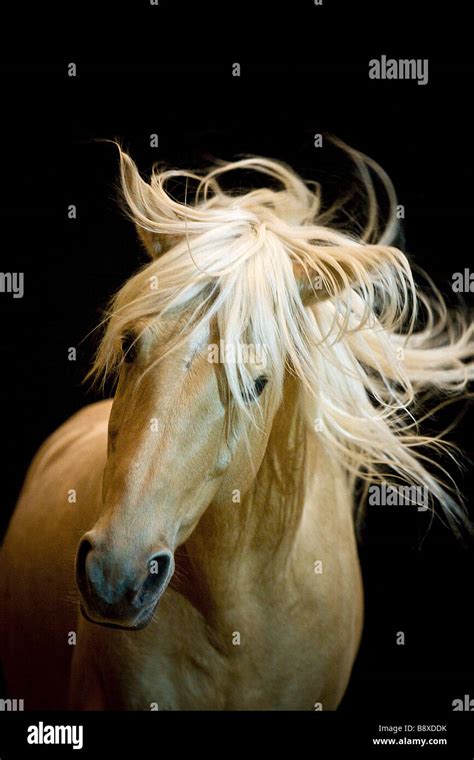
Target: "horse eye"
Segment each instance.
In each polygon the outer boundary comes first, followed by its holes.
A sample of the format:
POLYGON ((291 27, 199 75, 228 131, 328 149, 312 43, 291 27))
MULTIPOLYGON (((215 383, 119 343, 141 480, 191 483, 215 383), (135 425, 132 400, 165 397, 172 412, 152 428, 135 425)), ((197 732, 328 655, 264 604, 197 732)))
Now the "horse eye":
POLYGON ((122 338, 122 348, 124 361, 127 363, 131 363, 135 360, 137 353, 137 344, 135 335, 131 332, 126 332, 122 338))
POLYGON ((268 378, 263 375, 257 378, 254 385, 255 393, 257 397, 261 395, 268 381, 268 378))
POLYGON ((269 379, 263 375, 257 378, 254 383, 254 394, 250 394, 247 390, 243 392, 243 398, 246 403, 249 403, 257 397, 261 395, 269 379))

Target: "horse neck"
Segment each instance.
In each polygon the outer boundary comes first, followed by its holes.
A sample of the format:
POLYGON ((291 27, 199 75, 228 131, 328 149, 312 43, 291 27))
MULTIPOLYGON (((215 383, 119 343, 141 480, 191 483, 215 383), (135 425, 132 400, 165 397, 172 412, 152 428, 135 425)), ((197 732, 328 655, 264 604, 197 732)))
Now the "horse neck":
POLYGON ((267 576, 274 582, 280 567, 282 572, 292 556, 305 505, 305 494, 309 471, 307 464, 308 443, 306 429, 298 403, 295 385, 290 380, 286 385, 282 404, 276 415, 263 460, 252 486, 239 503, 233 503, 227 494, 226 501, 217 501, 208 508, 191 536, 178 553, 177 563, 180 591, 194 597, 193 602, 218 603, 218 597, 234 593, 239 581, 262 583, 263 578, 267 576))

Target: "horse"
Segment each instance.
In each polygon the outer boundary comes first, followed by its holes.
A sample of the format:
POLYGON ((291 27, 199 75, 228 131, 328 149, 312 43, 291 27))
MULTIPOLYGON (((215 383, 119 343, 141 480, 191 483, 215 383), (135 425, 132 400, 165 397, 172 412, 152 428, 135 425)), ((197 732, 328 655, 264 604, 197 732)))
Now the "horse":
POLYGON ((469 523, 464 505, 445 474, 444 457, 452 453, 445 435, 422 435, 419 427, 430 408, 462 395, 473 374, 473 327, 467 318, 450 312, 433 284, 420 288, 407 255, 394 244, 399 230, 392 182, 377 163, 349 146, 342 146, 350 158, 359 214, 350 214, 342 196, 326 207, 320 183, 306 181, 282 161, 254 156, 217 162, 200 172, 155 167, 147 180, 119 144, 121 205, 135 225, 149 259, 112 298, 100 324, 101 338, 88 377, 99 384, 114 380, 114 397, 85 406, 53 433, 33 459, 1 551, 0 593, 2 614, 1 652, 9 695, 23 699, 26 710, 336 710, 345 694, 361 638, 364 599, 356 536, 368 487, 403 484, 429 492, 431 510, 460 534, 469 523), (246 190, 231 180, 243 173, 253 181, 246 190), (379 198, 381 187, 387 198, 383 211, 379 198))

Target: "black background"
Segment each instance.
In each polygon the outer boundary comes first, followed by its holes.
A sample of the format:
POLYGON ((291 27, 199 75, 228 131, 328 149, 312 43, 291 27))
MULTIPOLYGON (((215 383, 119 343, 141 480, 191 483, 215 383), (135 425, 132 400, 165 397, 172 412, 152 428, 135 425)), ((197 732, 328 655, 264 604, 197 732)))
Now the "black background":
MULTIPOLYGON (((449 57, 441 48, 430 57, 429 84, 422 87, 411 81, 380 82, 368 80, 367 61, 386 52, 395 57, 407 56, 406 46, 388 48, 379 42, 350 53, 316 48, 306 63, 248 63, 234 46, 225 63, 184 63, 180 56, 163 58, 168 63, 89 63, 84 51, 50 64, 13 64, 1 66, 5 115, 1 126, 3 151, 0 212, 2 221, 2 271, 25 271, 25 297, 16 300, 0 294, 2 371, 1 376, 2 428, 5 444, 1 517, 4 525, 14 505, 28 462, 41 441, 78 407, 98 397, 81 383, 96 343, 93 335, 83 340, 97 322, 108 297, 144 260, 133 229, 116 207, 114 185, 117 179, 117 153, 110 145, 90 141, 98 137, 119 137, 145 174, 155 160, 184 168, 207 164, 210 156, 230 159, 245 152, 283 159, 309 179, 322 178, 331 194, 348 179, 330 151, 313 147, 314 133, 333 133, 374 158, 387 170, 407 211, 404 226, 406 249, 413 261, 427 270, 453 306, 460 302, 450 288, 452 274, 471 265, 470 235, 473 218, 473 157, 470 97, 473 67, 449 57), (78 77, 67 78, 67 61, 77 62, 78 77), (67 220, 67 205, 77 205, 78 220, 67 220), (78 362, 68 362, 67 348, 77 346, 78 362), (159 133, 159 149, 149 148, 150 133, 159 133), (234 61, 241 62, 241 78, 231 76, 234 61)), ((388 715, 401 707, 413 715, 450 716, 452 700, 474 692, 472 597, 473 551, 465 548, 437 521, 428 529, 429 518, 395 507, 370 508, 360 543, 366 598, 366 620, 362 646, 341 711, 388 715), (396 646, 396 632, 405 632, 406 645, 396 646)), ((468 411, 452 438, 472 458, 472 411, 468 411)), ((439 430, 461 409, 459 405, 429 421, 429 430, 439 430)), ((455 475, 468 502, 472 491, 472 470, 455 475)), ((410 47, 410 56, 425 57, 424 47, 410 47)), ((466 309, 472 306, 472 294, 465 294, 466 309)))

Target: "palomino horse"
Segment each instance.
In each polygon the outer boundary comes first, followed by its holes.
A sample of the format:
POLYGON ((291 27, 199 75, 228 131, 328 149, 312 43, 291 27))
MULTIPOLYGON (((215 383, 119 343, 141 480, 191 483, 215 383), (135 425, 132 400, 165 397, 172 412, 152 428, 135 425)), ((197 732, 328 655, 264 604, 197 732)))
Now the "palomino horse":
POLYGON ((204 175, 156 170, 145 183, 129 156, 120 150, 122 197, 152 260, 123 286, 111 303, 91 377, 117 377, 115 397, 80 410, 45 442, 32 464, 5 539, 1 559, 2 655, 10 697, 24 699, 25 709, 305 710, 337 708, 346 688, 361 636, 363 598, 354 527, 356 484, 404 483, 424 489, 441 507, 440 513, 455 529, 464 519, 462 508, 441 481, 428 450, 444 450, 444 442, 418 433, 417 401, 460 392, 472 376, 472 327, 450 316, 435 288, 419 294, 406 256, 392 245, 397 231, 393 212, 380 233, 374 172, 395 204, 392 186, 377 164, 349 149, 366 195, 367 224, 348 231, 339 203, 323 212, 318 186, 308 185, 282 163, 257 157, 217 165, 204 175), (266 176, 265 186, 240 193, 223 190, 222 175, 239 169, 266 176), (190 202, 176 200, 167 190, 169 180, 195 187, 190 202))

